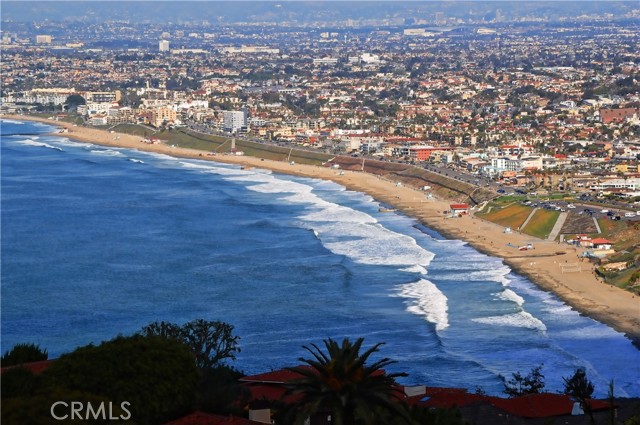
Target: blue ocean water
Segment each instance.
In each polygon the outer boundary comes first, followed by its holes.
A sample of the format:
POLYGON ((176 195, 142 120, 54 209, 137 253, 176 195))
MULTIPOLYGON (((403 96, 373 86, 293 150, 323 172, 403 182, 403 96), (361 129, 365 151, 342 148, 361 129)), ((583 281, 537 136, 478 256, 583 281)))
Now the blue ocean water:
POLYGON ((389 370, 409 373, 402 383, 484 389, 489 394, 501 394, 502 378, 516 371, 527 372, 541 363, 549 391, 562 390, 562 377, 570 376, 578 366, 586 368, 599 396, 605 396, 608 382, 613 378, 618 396, 640 396, 640 353, 625 336, 575 311, 506 267, 500 259, 481 254, 460 241, 445 239, 406 216, 378 212, 379 204, 368 196, 329 182, 275 174, 263 169, 242 170, 235 166, 73 142, 63 137, 46 135, 51 126, 2 121, 2 351, 20 342, 35 342, 48 349, 53 358, 78 346, 134 332, 151 321, 162 320, 181 323, 198 318, 230 322, 241 339, 241 351, 235 365, 248 374, 297 364, 297 357, 308 355, 301 346, 328 338, 365 337, 365 346, 386 342, 379 354, 397 361, 389 370))

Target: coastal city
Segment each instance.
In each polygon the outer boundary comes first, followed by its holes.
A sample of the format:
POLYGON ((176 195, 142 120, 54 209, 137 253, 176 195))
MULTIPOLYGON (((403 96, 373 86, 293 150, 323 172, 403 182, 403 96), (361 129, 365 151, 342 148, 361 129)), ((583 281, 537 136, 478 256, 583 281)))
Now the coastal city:
MULTIPOLYGON (((246 23, 219 25, 196 21, 174 24, 133 25, 125 21, 86 24, 43 21, 31 26, 7 21, 1 34, 5 66, 2 76, 2 113, 47 112, 76 124, 125 132, 133 125, 146 126, 143 135, 188 130, 269 144, 313 150, 335 156, 348 156, 406 163, 474 185, 485 186, 499 195, 568 194, 568 202, 529 201, 529 205, 563 213, 570 212, 625 221, 637 221, 640 196, 640 54, 640 37, 637 26, 640 9, 633 9, 620 16, 590 15, 556 21, 508 17, 499 9, 470 23, 438 11, 421 19, 370 20, 333 22, 331 26, 269 26, 246 23)), ((596 248, 590 238, 578 235, 577 243, 596 248)), ((599 243, 609 249, 613 243, 601 236, 599 243)))
MULTIPOLYGON (((456 8, 432 2, 401 2, 400 11, 358 16, 353 2, 332 12, 304 2, 250 2, 256 11, 239 19, 207 9, 200 17, 168 16, 159 1, 154 12, 131 6, 130 16, 97 5, 94 12, 53 10, 42 3, 42 12, 29 21, 28 2, 13 2, 3 13, 0 34, 3 68, 0 78, 0 119, 56 125, 59 136, 100 145, 238 165, 246 173, 263 168, 288 175, 335 181, 350 190, 371 194, 381 205, 374 211, 386 218, 397 212, 413 218, 447 238, 464 240, 473 249, 499 258, 511 269, 591 318, 602 321, 638 345, 640 278, 640 5, 629 2, 611 5, 589 4, 581 13, 562 1, 542 11, 505 3, 459 2, 456 8)), ((574 425, 608 417, 613 403, 540 391, 516 391, 504 400, 482 390, 407 385, 396 388, 408 405, 429 409, 462 408, 462 413, 409 423, 494 424, 542 423, 558 416, 574 425), (535 394, 538 398, 519 404, 522 396, 535 394)), ((298 403, 287 390, 309 371, 277 367, 266 373, 239 375, 248 408, 213 408, 214 402, 187 416, 189 409, 149 417, 166 424, 291 423, 278 402, 298 403), (249 417, 228 423, 230 412, 249 417)), ((446 301, 439 314, 421 310, 443 306, 436 290, 406 311, 419 312, 440 332, 458 323, 447 319, 446 301)), ((548 327, 523 310, 514 314, 507 326, 520 326, 544 334, 548 327)), ((511 381, 501 375, 506 391, 544 379, 535 363, 527 377, 514 373, 511 381)), ((333 424, 332 410, 320 410, 306 416, 307 424, 333 424)), ((624 418, 638 420, 637 402, 616 404, 624 418)), ((371 260, 369 251, 353 263, 398 266, 402 262, 371 260)), ((157 322, 145 332, 164 336, 172 323, 157 322)), ((53 363, 45 358, 27 369, 38 374, 53 363)), ((317 360, 327 359, 314 344, 303 347, 317 360)), ((349 256, 333 240, 325 245, 334 254, 349 256)), ((344 230, 344 238, 364 239, 362 231, 344 230)), ((512 291, 507 297, 521 308, 525 299, 512 291)), ((147 158, 131 156, 129 164, 146 165, 147 158)), ((582 367, 565 384, 585 378, 582 367)), ((240 352, 235 338, 226 359, 240 352)), ((40 145, 60 151, 66 147, 44 142, 40 145)), ((637 397, 633 382, 622 389, 637 397)), ((128 410, 123 404, 117 414, 124 420, 128 410)), ((492 317, 470 319, 486 325, 492 317)), ((407 289, 397 296, 416 296, 407 289)), ((41 144, 36 136, 26 144, 41 144)), ((326 235, 312 228, 317 239, 326 235)), ((324 340, 328 351, 334 341, 324 340)))

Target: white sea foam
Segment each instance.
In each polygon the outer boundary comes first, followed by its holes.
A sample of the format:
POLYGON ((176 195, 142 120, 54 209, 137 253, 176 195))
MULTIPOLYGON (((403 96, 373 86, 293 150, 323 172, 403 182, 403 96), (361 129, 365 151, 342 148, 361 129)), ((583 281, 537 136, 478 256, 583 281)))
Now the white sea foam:
POLYGON ((425 279, 421 279, 412 283, 399 285, 395 288, 399 291, 395 295, 407 299, 407 311, 425 317, 428 322, 435 324, 437 332, 445 329, 449 326, 448 319, 448 298, 431 282, 425 279))
POLYGON ((291 203, 307 206, 309 211, 297 217, 302 221, 302 226, 312 229, 326 248, 338 255, 343 255, 358 263, 374 265, 388 265, 408 267, 428 265, 434 257, 432 253, 417 245, 416 240, 408 236, 394 232, 380 225, 374 217, 361 211, 324 200, 313 192, 313 186, 267 174, 250 173, 242 175, 230 176, 227 180, 240 182, 255 183, 248 186, 249 190, 269 194, 283 194, 279 199, 291 203))
POLYGON ((144 163, 144 161, 138 159, 132 158, 128 158, 129 161, 136 163, 144 163))
MULTIPOLYGON (((347 221, 317 222, 306 222, 306 225, 317 231, 320 239, 325 247, 337 255, 343 255, 358 263, 376 265, 389 265, 401 267, 405 267, 418 265, 425 266, 429 264, 435 255, 417 245, 416 241, 408 236, 394 232, 376 223, 355 221, 351 216, 347 221)), ((333 215, 326 214, 327 219, 334 219, 333 215)))
POLYGON ((115 150, 109 149, 95 149, 90 151, 92 154, 110 156, 119 156, 123 155, 123 153, 115 150))
POLYGON ((66 146, 72 147, 76 147, 89 148, 95 147, 95 145, 89 143, 79 142, 73 141, 67 138, 59 138, 61 139, 56 139, 56 143, 66 146))
POLYGON ((546 327, 544 323, 527 312, 525 311, 521 311, 517 313, 499 316, 495 316, 480 318, 475 318, 471 320, 478 323, 500 326, 505 326, 525 328, 541 331, 546 331, 546 327))
POLYGON ((176 162, 180 161, 180 159, 166 154, 151 152, 145 152, 141 151, 140 153, 156 159, 174 162, 176 162))
POLYGON ((43 147, 60 151, 63 151, 63 149, 59 147, 55 146, 45 143, 34 140, 38 138, 39 137, 34 137, 31 139, 22 140, 15 142, 22 145, 29 146, 43 147))
POLYGON ((305 196, 299 195, 285 198, 288 200, 294 199, 300 202, 314 203, 315 207, 320 209, 306 214, 298 218, 310 222, 327 222, 328 220, 346 223, 365 224, 376 224, 377 220, 373 217, 363 212, 347 207, 324 201, 311 193, 310 196, 305 196))
POLYGON ((415 265, 405 268, 401 269, 401 271, 412 273, 428 274, 427 273, 427 271, 425 267, 419 265, 415 265))
POLYGON ((440 280, 455 281, 488 281, 499 282, 504 286, 508 286, 511 280, 506 276, 511 273, 511 269, 507 266, 503 266, 503 267, 491 269, 466 271, 463 273, 455 273, 455 269, 450 269, 451 272, 438 277, 440 280))
POLYGON ((579 313, 570 306, 561 301, 551 298, 543 300, 544 307, 543 310, 548 312, 554 315, 571 316, 579 317, 579 313))
POLYGON ((520 296, 513 291, 509 289, 506 289, 497 295, 499 298, 507 301, 511 301, 515 303, 520 306, 524 305, 525 300, 520 296))
POLYGON ((314 187, 318 189, 325 190, 330 190, 338 192, 341 192, 346 191, 346 188, 334 182, 326 180, 318 180, 313 182, 314 187))
POLYGON ((22 122, 13 120, 5 118, 2 118, 0 121, 3 122, 10 124, 19 125, 23 125, 26 123, 22 122))

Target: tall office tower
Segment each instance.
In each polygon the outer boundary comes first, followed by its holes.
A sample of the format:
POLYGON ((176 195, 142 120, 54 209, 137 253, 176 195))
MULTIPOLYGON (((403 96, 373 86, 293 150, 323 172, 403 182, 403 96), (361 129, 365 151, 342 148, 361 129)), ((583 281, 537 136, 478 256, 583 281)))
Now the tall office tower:
POLYGON ((169 45, 169 41, 167 40, 160 40, 159 43, 159 51, 162 52, 167 52, 170 50, 169 45))

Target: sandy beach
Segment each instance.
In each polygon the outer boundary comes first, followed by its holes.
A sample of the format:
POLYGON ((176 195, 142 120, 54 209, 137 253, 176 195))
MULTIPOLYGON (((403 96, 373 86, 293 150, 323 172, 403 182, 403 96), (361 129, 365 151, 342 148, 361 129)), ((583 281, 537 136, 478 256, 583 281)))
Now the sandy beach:
POLYGON ((67 128, 69 132, 58 135, 80 141, 109 146, 129 148, 183 157, 187 157, 268 169, 282 173, 331 180, 352 190, 366 193, 438 231, 448 238, 464 240, 481 252, 504 259, 505 263, 518 273, 526 276, 544 290, 551 291, 578 311, 600 321, 625 334, 640 347, 640 300, 624 290, 603 283, 595 277, 593 266, 586 262, 580 262, 579 255, 582 251, 568 245, 539 239, 532 236, 515 233, 505 234, 501 226, 480 219, 472 215, 459 218, 450 218, 442 212, 449 210, 449 201, 426 198, 424 192, 407 186, 397 187, 394 183, 366 173, 347 171, 341 173, 333 169, 320 167, 267 160, 254 157, 217 154, 213 156, 206 152, 169 146, 165 144, 146 144, 139 137, 83 127, 76 127, 55 121, 25 116, 4 116, 13 120, 33 120, 67 128), (562 273, 561 264, 575 264, 580 266, 581 271, 562 273), (520 252, 516 247, 532 243, 535 249, 520 252))

